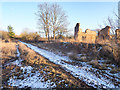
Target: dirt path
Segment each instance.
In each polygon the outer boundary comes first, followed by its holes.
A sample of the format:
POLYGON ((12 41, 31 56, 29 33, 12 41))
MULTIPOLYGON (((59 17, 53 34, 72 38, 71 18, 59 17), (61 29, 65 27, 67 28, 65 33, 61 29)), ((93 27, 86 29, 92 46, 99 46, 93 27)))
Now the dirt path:
POLYGON ((86 62, 82 62, 78 61, 76 62, 70 59, 66 56, 62 56, 55 54, 54 53, 37 47, 27 43, 23 42, 22 41, 23 45, 20 43, 19 42, 19 46, 15 47, 17 48, 17 59, 14 61, 7 62, 5 66, 7 68, 3 71, 7 74, 4 74, 5 82, 8 86, 8 87, 27 88, 52 88, 59 87, 59 88, 63 87, 68 88, 68 87, 77 88, 92 88, 90 87, 99 88, 118 88, 119 86, 120 79, 119 77, 120 73, 114 74, 109 73, 109 70, 100 70, 98 69, 92 68, 92 66, 87 64, 86 62), (104 74, 100 74, 103 72, 104 71, 104 74), (117 81, 117 85, 116 83, 117 81))
MULTIPOLYGON (((82 80, 87 84, 96 88, 96 87, 99 88, 97 87, 102 88, 116 88, 120 86, 117 84, 117 85, 112 81, 114 78, 109 76, 113 74, 110 74, 108 71, 110 70, 103 71, 107 73, 107 74, 100 75, 102 74, 99 74, 103 72, 100 71, 99 73, 99 70, 92 68, 91 65, 86 64, 88 63, 82 62, 81 61, 82 66, 75 66, 71 64, 69 64, 73 61, 68 58, 69 57, 64 56, 60 56, 53 53, 39 48, 30 44, 22 42, 23 43, 36 52, 50 60, 52 62, 56 64, 61 66, 63 69, 71 74, 75 77, 80 78, 78 79, 82 80), (92 69, 95 71, 93 73, 89 71, 92 69)), ((113 76, 117 77, 114 79, 118 82, 116 83, 119 83, 120 82, 119 77, 120 73, 117 74, 113 76)))
MULTIPOLYGON (((27 61, 23 59, 21 59, 21 55, 25 55, 21 53, 20 52, 21 47, 17 46, 17 59, 13 61, 13 60, 8 62, 5 64, 4 75, 3 77, 6 78, 4 82, 7 85, 2 87, 6 88, 5 87, 28 88, 54 88, 59 87, 59 88, 63 87, 68 88, 68 87, 81 88, 92 88, 86 84, 82 81, 75 77, 71 74, 70 73, 65 71, 60 65, 57 65, 55 64, 43 57, 41 58, 46 62, 44 63, 35 64, 25 63, 27 61)), ((33 51, 31 49, 27 48, 29 52, 30 50, 33 51)), ((37 57, 39 56, 36 52, 37 57)), ((24 50, 25 52, 25 49, 24 50)))

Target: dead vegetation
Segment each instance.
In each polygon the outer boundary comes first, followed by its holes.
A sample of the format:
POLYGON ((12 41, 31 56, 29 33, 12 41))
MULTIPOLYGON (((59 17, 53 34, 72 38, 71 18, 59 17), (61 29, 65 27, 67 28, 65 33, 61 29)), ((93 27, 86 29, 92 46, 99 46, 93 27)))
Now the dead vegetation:
MULTIPOLYGON (((3 41, 1 45, 2 47, 1 46, 2 63, 3 67, 2 76, 2 85, 4 88, 13 87, 7 84, 9 83, 7 82, 9 79, 14 77, 15 76, 16 76, 18 80, 19 79, 24 80, 26 77, 23 76, 23 74, 27 74, 26 70, 24 73, 20 68, 21 67, 12 64, 10 65, 6 65, 13 61, 17 59, 16 55, 17 55, 16 49, 16 45, 20 44, 19 45, 19 50, 21 54, 21 58, 25 59, 22 61, 22 65, 23 67, 26 66, 30 65, 30 66, 34 67, 32 72, 30 73, 33 73, 34 76, 35 71, 38 70, 39 70, 40 73, 43 77, 43 82, 45 82, 49 80, 52 82, 56 82, 55 83, 59 88, 64 87, 68 87, 66 88, 70 87, 77 88, 75 87, 86 88, 91 88, 91 87, 87 85, 83 82, 81 81, 77 78, 73 76, 68 72, 67 72, 58 65, 55 64, 49 61, 49 60, 38 54, 29 48, 25 46, 25 45, 21 43, 17 43, 13 42, 6 43, 3 41), (14 70, 15 68, 15 72, 14 70)), ((29 77, 30 75, 28 74, 27 76, 29 77)), ((16 88, 15 86, 14 88, 16 88)))
POLYGON ((94 44, 78 42, 52 42, 36 43, 30 43, 44 49, 49 50, 57 54, 67 55, 67 57, 68 55, 71 59, 84 61, 88 60, 86 61, 93 60, 98 60, 102 58, 107 59, 109 59, 113 61, 114 64, 115 62, 119 64, 120 56, 120 49, 119 45, 118 45, 114 43, 114 44, 107 41, 107 44, 106 42, 102 42, 94 44), (86 55, 84 56, 79 57, 76 55, 81 54, 86 55))
POLYGON ((106 58, 112 60, 113 62, 118 64, 119 66, 120 64, 120 45, 113 40, 110 41, 108 41, 100 42, 98 43, 102 45, 102 48, 99 55, 104 58, 106 58))
POLYGON ((11 41, 10 40, 8 33, 9 32, 3 31, 0 30, 0 36, 1 40, 7 41, 11 41))
POLYGON ((2 81, 1 79, 2 83, 2 86, 6 88, 10 87, 9 85, 8 87, 7 81, 9 78, 13 73, 11 73, 11 70, 14 70, 12 69, 17 67, 15 65, 11 65, 5 66, 12 61, 15 61, 13 60, 17 59, 16 54, 17 54, 16 49, 16 44, 17 43, 13 42, 10 41, 6 43, 4 40, 0 42, 2 43, 0 45, 1 45, 0 49, 1 51, 0 52, 2 67, 2 75, 1 73, 2 77, 2 81))
MULTIPOLYGON (((87 64, 92 65, 92 67, 97 69, 100 70, 109 70, 108 68, 112 68, 110 70, 110 73, 114 74, 119 72, 120 67, 119 66, 120 54, 119 50, 120 52, 119 46, 115 46, 108 44, 95 44, 97 45, 93 44, 80 43, 60 42, 56 42, 58 43, 54 42, 48 42, 44 43, 32 43, 32 44, 44 49, 49 50, 57 54, 66 55, 71 59, 73 60, 71 64, 78 65, 77 61, 89 63, 87 64), (102 63, 101 63, 97 61, 102 59, 103 60, 104 58, 104 62, 102 63), (116 67, 112 67, 113 63, 115 66, 116 67)), ((69 63, 68 61, 67 63, 69 63)))
POLYGON ((24 33, 23 31, 19 37, 20 38, 22 39, 20 40, 25 40, 37 42, 40 38, 39 34, 36 32, 30 32, 24 31, 24 33))
POLYGON ((9 60, 17 58, 16 57, 16 53, 17 55, 16 50, 16 43, 14 42, 4 43, 6 42, 1 42, 0 46, 1 45, 0 49, 1 48, 0 54, 2 55, 0 55, 2 58, 2 64, 4 64, 4 63, 9 61, 9 60))

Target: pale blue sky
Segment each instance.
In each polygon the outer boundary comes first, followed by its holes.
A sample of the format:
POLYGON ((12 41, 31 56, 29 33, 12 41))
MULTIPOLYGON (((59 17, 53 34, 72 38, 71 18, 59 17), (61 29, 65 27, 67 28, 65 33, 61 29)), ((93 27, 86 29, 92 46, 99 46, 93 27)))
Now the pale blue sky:
MULTIPOLYGON (((57 2, 62 8, 66 13, 67 16, 68 14, 68 20, 70 23, 70 25, 68 27, 69 30, 71 30, 71 34, 74 34, 74 28, 77 22, 78 24, 78 21, 81 25, 82 30, 85 31, 85 29, 89 28, 90 29, 94 29, 101 28, 97 25, 100 24, 101 26, 108 16, 114 16, 113 12, 114 10, 117 14, 117 2, 57 2)), ((42 2, 1 2, 0 5, 1 10, 0 15, 0 21, 3 21, 1 22, 0 23, 0 29, 7 30, 7 26, 10 25, 13 27, 16 34, 20 34, 23 30, 23 29, 28 28, 32 31, 39 31, 37 23, 37 18, 35 14, 37 12, 38 8, 37 6, 42 2)))

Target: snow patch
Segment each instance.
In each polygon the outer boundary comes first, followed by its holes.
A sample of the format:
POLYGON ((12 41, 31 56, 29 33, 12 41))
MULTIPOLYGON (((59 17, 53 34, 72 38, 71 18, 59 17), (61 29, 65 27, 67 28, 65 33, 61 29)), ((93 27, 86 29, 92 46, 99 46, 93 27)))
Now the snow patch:
MULTIPOLYGON (((31 73, 31 72, 33 69, 33 67, 29 66, 24 66, 23 68, 21 62, 24 60, 20 59, 20 53, 18 49, 18 45, 17 47, 17 54, 18 52, 17 56, 19 59, 13 62, 12 62, 8 64, 13 64, 19 66, 22 71, 21 73, 23 74, 18 77, 25 77, 22 79, 18 79, 17 76, 10 77, 8 81, 8 85, 13 86, 17 86, 19 88, 31 87, 32 88, 51 88, 56 87, 56 84, 52 82, 51 83, 48 79, 46 82, 41 82, 44 81, 43 77, 44 76, 40 75, 39 71, 35 71, 35 73, 31 73), (29 76, 28 78, 28 74, 30 74, 29 76), (52 87, 51 85, 52 83, 52 87), (24 73, 25 72, 27 73, 24 73)), ((12 71, 14 71, 13 69, 12 71)))
MULTIPOLYGON (((62 62, 62 60, 67 61, 71 62, 69 61, 71 61, 68 57, 64 56, 60 56, 55 54, 52 52, 50 52, 46 50, 42 49, 27 43, 23 42, 22 43, 26 45, 33 50, 38 53, 47 58, 51 61, 55 63, 55 64, 59 64, 60 65, 64 68, 67 69, 65 70, 71 72, 71 75, 72 73, 75 77, 79 77, 80 80, 82 80, 87 84, 96 88, 96 87, 105 88, 115 88, 115 84, 114 86, 113 82, 106 78, 102 77, 98 78, 100 77, 98 77, 94 74, 88 71, 84 70, 84 68, 79 68, 73 65, 68 64, 64 62, 62 62)), ((82 64, 87 66, 87 68, 91 66, 87 65, 85 62, 82 64)))

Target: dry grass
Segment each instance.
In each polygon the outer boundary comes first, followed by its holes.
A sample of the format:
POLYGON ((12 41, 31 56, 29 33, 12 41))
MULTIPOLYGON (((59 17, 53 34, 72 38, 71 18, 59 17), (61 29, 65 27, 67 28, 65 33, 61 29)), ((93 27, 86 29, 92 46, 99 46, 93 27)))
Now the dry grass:
POLYGON ((7 62, 6 61, 16 57, 16 43, 12 42, 7 43, 3 42, 1 42, 0 45, 1 45, 0 50, 0 56, 2 57, 2 61, 4 61, 1 63, 7 62))
POLYGON ((90 42, 86 41, 82 41, 76 40, 73 38, 69 39, 56 39, 55 42, 63 42, 76 43, 94 43, 96 42, 88 41, 90 42))
POLYGON ((3 66, 5 65, 11 61, 16 59, 16 53, 17 55, 16 48, 16 43, 14 42, 9 42, 5 43, 3 39, 0 43, 0 53, 2 66, 3 70, 2 68, 2 75, 1 73, 2 77, 2 86, 6 88, 10 87, 7 85, 7 80, 10 78, 11 74, 11 70, 13 70, 13 68, 17 67, 15 65, 3 66))
POLYGON ((8 33, 9 32, 3 31, 0 30, 0 38, 3 40, 8 40, 9 39, 10 40, 8 33))
POLYGON ((66 54, 70 52, 75 54, 80 52, 79 45, 82 43, 75 43, 67 42, 69 43, 59 42, 47 42, 43 43, 30 43, 44 49, 53 51, 54 52, 57 54, 61 52, 63 54, 68 55, 66 54), (46 47, 47 47, 47 48, 46 49, 46 47))
POLYGON ((19 47, 22 59, 23 57, 25 61, 26 60, 28 63, 33 64, 37 64, 41 63, 42 65, 42 63, 46 64, 46 62, 43 57, 39 55, 35 52, 24 45, 25 44, 19 43, 19 47))

